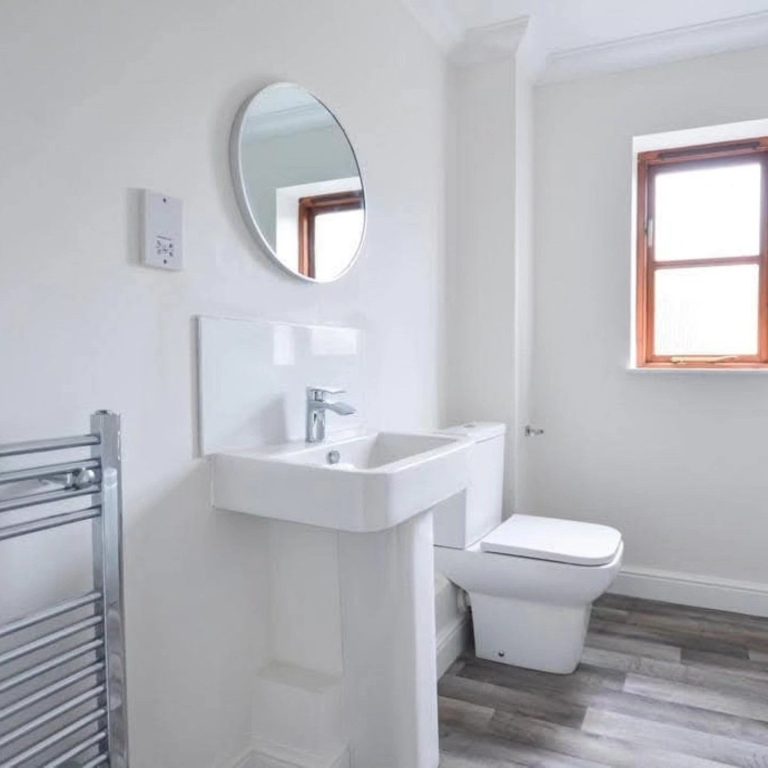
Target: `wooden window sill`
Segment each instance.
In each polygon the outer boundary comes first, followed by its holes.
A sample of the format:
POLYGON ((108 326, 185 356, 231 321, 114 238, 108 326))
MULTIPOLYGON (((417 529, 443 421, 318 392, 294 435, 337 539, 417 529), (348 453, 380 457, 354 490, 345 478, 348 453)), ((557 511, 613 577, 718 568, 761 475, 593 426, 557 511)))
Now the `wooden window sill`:
POLYGON ((710 366, 676 365, 675 366, 661 365, 648 365, 644 366, 634 365, 628 365, 625 369, 628 373, 651 374, 711 374, 715 375, 734 374, 742 375, 747 374, 768 374, 768 366, 754 365, 724 366, 720 367, 710 366))

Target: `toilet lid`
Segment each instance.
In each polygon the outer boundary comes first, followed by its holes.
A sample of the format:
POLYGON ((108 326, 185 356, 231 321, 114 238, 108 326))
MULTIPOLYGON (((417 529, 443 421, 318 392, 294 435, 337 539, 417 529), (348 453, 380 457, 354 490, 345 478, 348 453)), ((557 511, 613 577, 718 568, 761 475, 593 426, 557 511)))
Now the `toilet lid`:
POLYGON ((481 549, 486 552, 519 556, 580 565, 602 565, 612 561, 621 545, 621 533, 611 527, 582 522, 515 514, 495 529, 481 541, 481 549))

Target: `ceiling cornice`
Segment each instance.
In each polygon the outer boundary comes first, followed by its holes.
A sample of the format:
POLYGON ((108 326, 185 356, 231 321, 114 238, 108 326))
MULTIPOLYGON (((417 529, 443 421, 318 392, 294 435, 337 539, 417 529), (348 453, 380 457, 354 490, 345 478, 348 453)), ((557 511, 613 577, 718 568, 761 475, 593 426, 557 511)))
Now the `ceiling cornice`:
POLYGON ((459 17, 450 10, 445 0, 401 0, 404 4, 452 62, 459 65, 468 65, 513 56, 525 35, 529 22, 529 17, 519 17, 489 25, 467 28, 459 17))
POLYGON ((529 27, 529 17, 525 16, 492 25, 471 28, 467 30, 459 41, 449 50, 449 57, 452 62, 461 65, 470 65, 514 56, 529 27))
MULTIPOLYGON (((740 16, 624 38, 583 47, 548 50, 538 38, 527 42, 534 58, 542 61, 538 79, 547 83, 575 79, 593 74, 606 73, 645 67, 702 56, 768 45, 768 12, 759 12, 740 16)), ((466 29, 460 17, 451 11, 445 0, 401 0, 428 32, 449 59, 457 64, 471 64, 515 54, 523 36, 530 37, 528 17, 514 19, 493 25, 466 29)))
POLYGON ((737 17, 620 39, 597 45, 554 51, 548 54, 541 80, 549 82, 574 79, 592 74, 613 72, 644 67, 730 51, 768 45, 768 12, 761 12, 737 17))

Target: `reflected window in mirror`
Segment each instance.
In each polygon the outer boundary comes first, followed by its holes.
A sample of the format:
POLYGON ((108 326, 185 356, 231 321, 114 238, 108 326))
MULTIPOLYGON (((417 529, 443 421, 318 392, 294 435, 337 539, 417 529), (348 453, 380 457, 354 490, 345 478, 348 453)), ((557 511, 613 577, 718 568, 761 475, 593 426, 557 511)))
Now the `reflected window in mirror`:
POLYGON ((288 83, 278 83, 263 89, 245 103, 234 125, 231 143, 231 157, 236 193, 246 222, 259 242, 279 266, 303 280, 329 282, 339 278, 351 268, 361 249, 365 231, 366 204, 362 176, 351 142, 338 120, 325 105, 300 86, 288 83))
POLYGON ((364 200, 361 190, 347 191, 299 198, 299 273, 306 277, 326 281, 346 268, 346 254, 356 249, 364 223, 364 200))

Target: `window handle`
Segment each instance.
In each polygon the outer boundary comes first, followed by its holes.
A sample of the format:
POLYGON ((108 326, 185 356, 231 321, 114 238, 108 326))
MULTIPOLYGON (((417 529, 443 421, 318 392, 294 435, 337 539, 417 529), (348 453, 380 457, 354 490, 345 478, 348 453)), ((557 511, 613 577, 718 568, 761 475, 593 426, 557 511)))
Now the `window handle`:
POLYGON ((654 247, 654 243, 655 223, 653 218, 649 218, 646 223, 645 232, 646 230, 646 238, 647 244, 650 248, 654 247))

